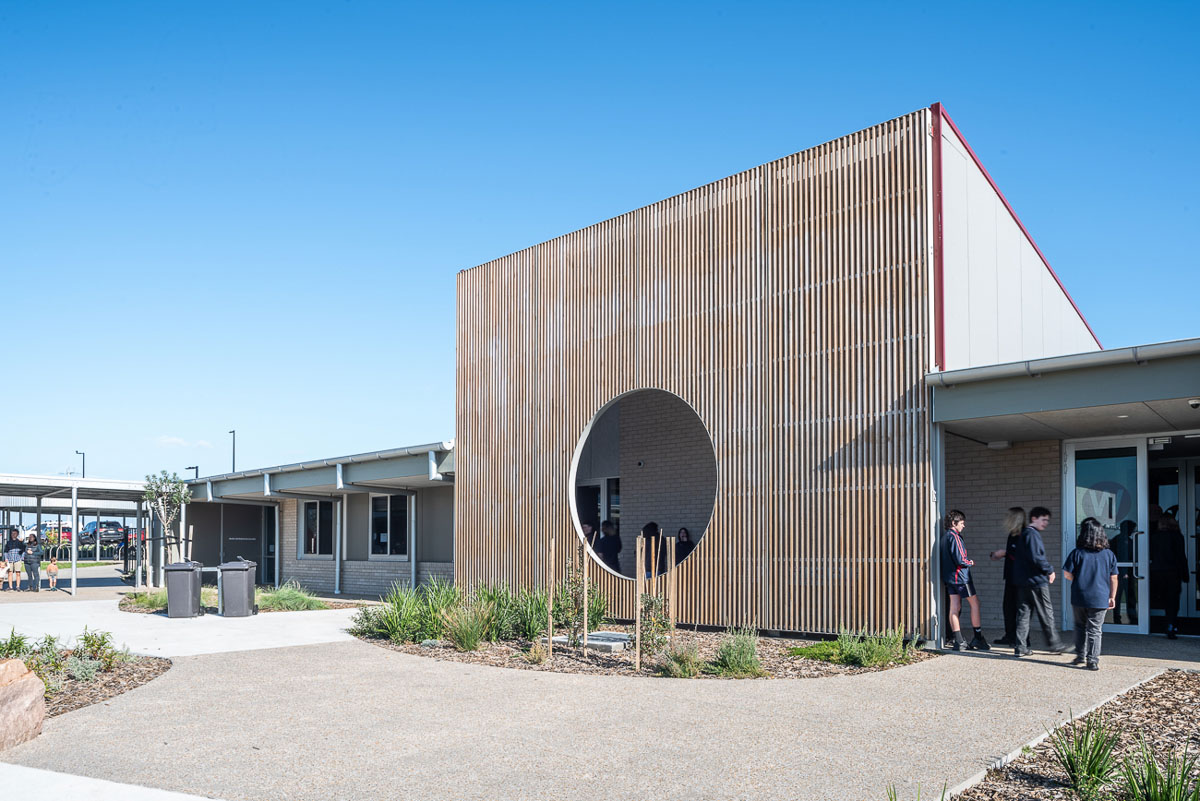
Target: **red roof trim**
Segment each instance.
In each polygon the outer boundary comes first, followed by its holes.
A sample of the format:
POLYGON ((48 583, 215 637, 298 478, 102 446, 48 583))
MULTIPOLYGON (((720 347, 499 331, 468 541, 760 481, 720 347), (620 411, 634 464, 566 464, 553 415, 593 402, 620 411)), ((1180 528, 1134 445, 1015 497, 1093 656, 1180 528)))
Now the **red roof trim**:
POLYGON ((934 288, 934 361, 938 370, 944 369, 945 333, 944 286, 943 217, 942 126, 943 113, 940 103, 936 103, 931 106, 932 118, 932 168, 934 231, 934 272, 933 276, 934 288))
MULTIPOLYGON (((1095 333, 1066 288, 1020 219, 963 135, 940 103, 935 103, 931 108, 950 126, 1008 211, 1063 292, 1101 350, 1103 347, 1095 333)), ((940 135, 935 146, 939 148, 935 153, 935 157, 940 157, 940 135)), ((940 249, 940 226, 938 227, 937 245, 940 249)), ((940 193, 940 185, 934 191, 940 193)), ((934 161, 939 167, 941 163, 934 161)), ((940 201, 937 207, 940 211, 940 201)))

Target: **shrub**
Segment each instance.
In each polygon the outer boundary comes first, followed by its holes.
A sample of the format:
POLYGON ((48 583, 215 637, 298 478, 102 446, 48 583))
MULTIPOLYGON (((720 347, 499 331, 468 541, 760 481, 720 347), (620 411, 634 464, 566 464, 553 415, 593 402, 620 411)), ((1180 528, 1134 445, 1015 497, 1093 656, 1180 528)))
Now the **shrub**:
POLYGON ((547 647, 538 642, 533 642, 528 650, 523 656, 528 663, 538 665, 542 664, 547 660, 547 647))
POLYGON ((641 614, 641 639, 640 648, 642 657, 652 657, 658 654, 667 646, 670 629, 670 621, 667 615, 664 598, 660 595, 643 594, 641 598, 642 607, 641 614))
POLYGON ((693 678, 700 675, 702 666, 697 646, 694 642, 685 644, 672 644, 664 653, 663 658, 658 667, 658 675, 670 678, 693 678))
POLYGON ((1056 759, 1068 777, 1068 783, 1084 801, 1099 798, 1102 787, 1112 781, 1118 772, 1118 764, 1113 753, 1119 739, 1118 734, 1106 727, 1102 716, 1098 714, 1090 717, 1086 722, 1072 721, 1050 733, 1050 741, 1056 759))
POLYGON ((711 664, 711 669, 719 675, 731 678, 752 678, 766 675, 762 668, 757 653, 758 636, 753 630, 735 628, 729 630, 718 648, 716 657, 711 664))
POLYGON ((276 589, 259 589, 256 601, 261 610, 282 611, 304 611, 328 609, 327 603, 315 597, 309 592, 303 588, 294 580, 290 580, 276 589))
POLYGON ((75 654, 82 652, 87 658, 99 662, 105 671, 111 671, 118 660, 120 653, 112 646, 112 635, 108 632, 91 632, 85 627, 84 631, 77 639, 75 654))
POLYGON ((514 597, 507 584, 502 582, 494 585, 482 584, 476 587, 474 594, 476 599, 491 606, 492 612, 489 629, 485 634, 485 638, 490 641, 495 641, 511 639, 514 635, 516 615, 514 597))
POLYGON ((17 633, 12 627, 9 637, 4 640, 0 640, 0 658, 22 659, 31 651, 29 638, 25 635, 17 633))
POLYGON ((841 651, 836 641, 820 641, 808 645, 788 648, 788 655, 841 664, 842 660, 841 651))
POLYGON ((513 633, 518 637, 526 641, 535 642, 545 634, 548 614, 547 601, 547 592, 543 589, 523 589, 515 597, 513 603, 513 633))
POLYGON ((1125 782, 1125 797, 1131 801, 1200 801, 1200 778, 1196 777, 1197 757, 1189 755, 1186 747, 1180 752, 1174 752, 1168 756, 1165 764, 1160 764, 1143 738, 1140 742, 1138 751, 1125 760, 1122 771, 1125 782))
POLYGON ((420 601, 418 609, 419 632, 427 639, 445 639, 445 612, 458 606, 462 601, 461 593, 454 584, 439 577, 418 590, 420 601))
POLYGON ((385 598, 377 619, 376 636, 381 636, 397 643, 416 642, 426 638, 427 631, 425 627, 426 609, 425 602, 420 593, 409 587, 395 583, 385 598))
POLYGON ((73 655, 67 659, 67 671, 72 678, 81 682, 89 682, 93 680, 101 667, 101 663, 99 660, 73 655))
POLYGON ((607 614, 609 604, 606 596, 597 589, 596 585, 591 585, 589 589, 588 606, 588 625, 589 631, 597 630, 602 624, 607 614))
POLYGON ((478 650, 492 624, 494 609, 492 604, 473 599, 442 610, 445 635, 460 651, 473 651, 478 650))
POLYGON ((356 611, 347 630, 353 636, 369 638, 379 638, 387 636, 383 629, 381 620, 385 607, 381 606, 361 606, 356 611))

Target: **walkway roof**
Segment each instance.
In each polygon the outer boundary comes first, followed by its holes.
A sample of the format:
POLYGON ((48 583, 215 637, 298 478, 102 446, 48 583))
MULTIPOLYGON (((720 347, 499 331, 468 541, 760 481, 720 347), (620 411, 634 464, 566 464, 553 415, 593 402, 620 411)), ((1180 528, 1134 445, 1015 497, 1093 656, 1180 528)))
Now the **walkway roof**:
POLYGON ((925 383, 933 388, 934 420, 951 432, 983 442, 1040 440, 1167 433, 1200 430, 1200 338, 929 374, 925 383), (1188 401, 1198 401, 1195 409, 1188 401))
POLYGON ((15 512, 36 513, 37 499, 41 497, 43 515, 70 514, 72 487, 77 491, 77 510, 81 515, 109 517, 132 516, 136 515, 136 502, 142 499, 144 492, 144 482, 79 477, 0 474, 0 509, 15 512))
POLYGON ((385 493, 396 490, 445 485, 452 477, 455 470, 453 441, 438 442, 256 469, 221 475, 188 480, 195 501, 217 501, 268 502, 289 497, 332 498, 347 494, 378 492, 385 493))

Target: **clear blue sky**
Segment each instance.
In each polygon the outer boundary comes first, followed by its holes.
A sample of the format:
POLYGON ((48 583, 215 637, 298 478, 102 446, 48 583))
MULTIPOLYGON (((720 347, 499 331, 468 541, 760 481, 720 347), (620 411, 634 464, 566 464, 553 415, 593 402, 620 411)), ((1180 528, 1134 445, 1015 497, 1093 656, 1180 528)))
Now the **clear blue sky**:
POLYGON ((287 2, 0 3, 0 269, 6 326, 0 472, 57 473, 78 465, 75 449, 88 452, 88 475, 135 478, 159 468, 217 473, 229 470, 229 428, 238 429, 238 465, 247 468, 453 437, 454 275, 462 269, 941 100, 958 123, 1108 347, 1200 335, 1197 202, 1200 107, 1197 4, 828 4, 779 3, 425 4, 287 2))

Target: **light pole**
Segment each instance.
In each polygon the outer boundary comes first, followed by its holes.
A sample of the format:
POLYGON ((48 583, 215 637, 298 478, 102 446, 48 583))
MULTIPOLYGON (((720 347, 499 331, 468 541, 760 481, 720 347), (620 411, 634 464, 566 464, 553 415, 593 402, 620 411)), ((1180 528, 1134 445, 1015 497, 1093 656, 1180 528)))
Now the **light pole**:
POLYGON ((194 470, 194 479, 198 479, 198 466, 189 466, 184 469, 187 470, 194 470))
POLYGON ((85 452, 80 451, 76 450, 75 453, 82 456, 82 476, 80 477, 86 478, 86 456, 85 452))
POLYGON ((230 430, 229 432, 232 436, 232 451, 231 472, 236 472, 236 430, 230 430))

